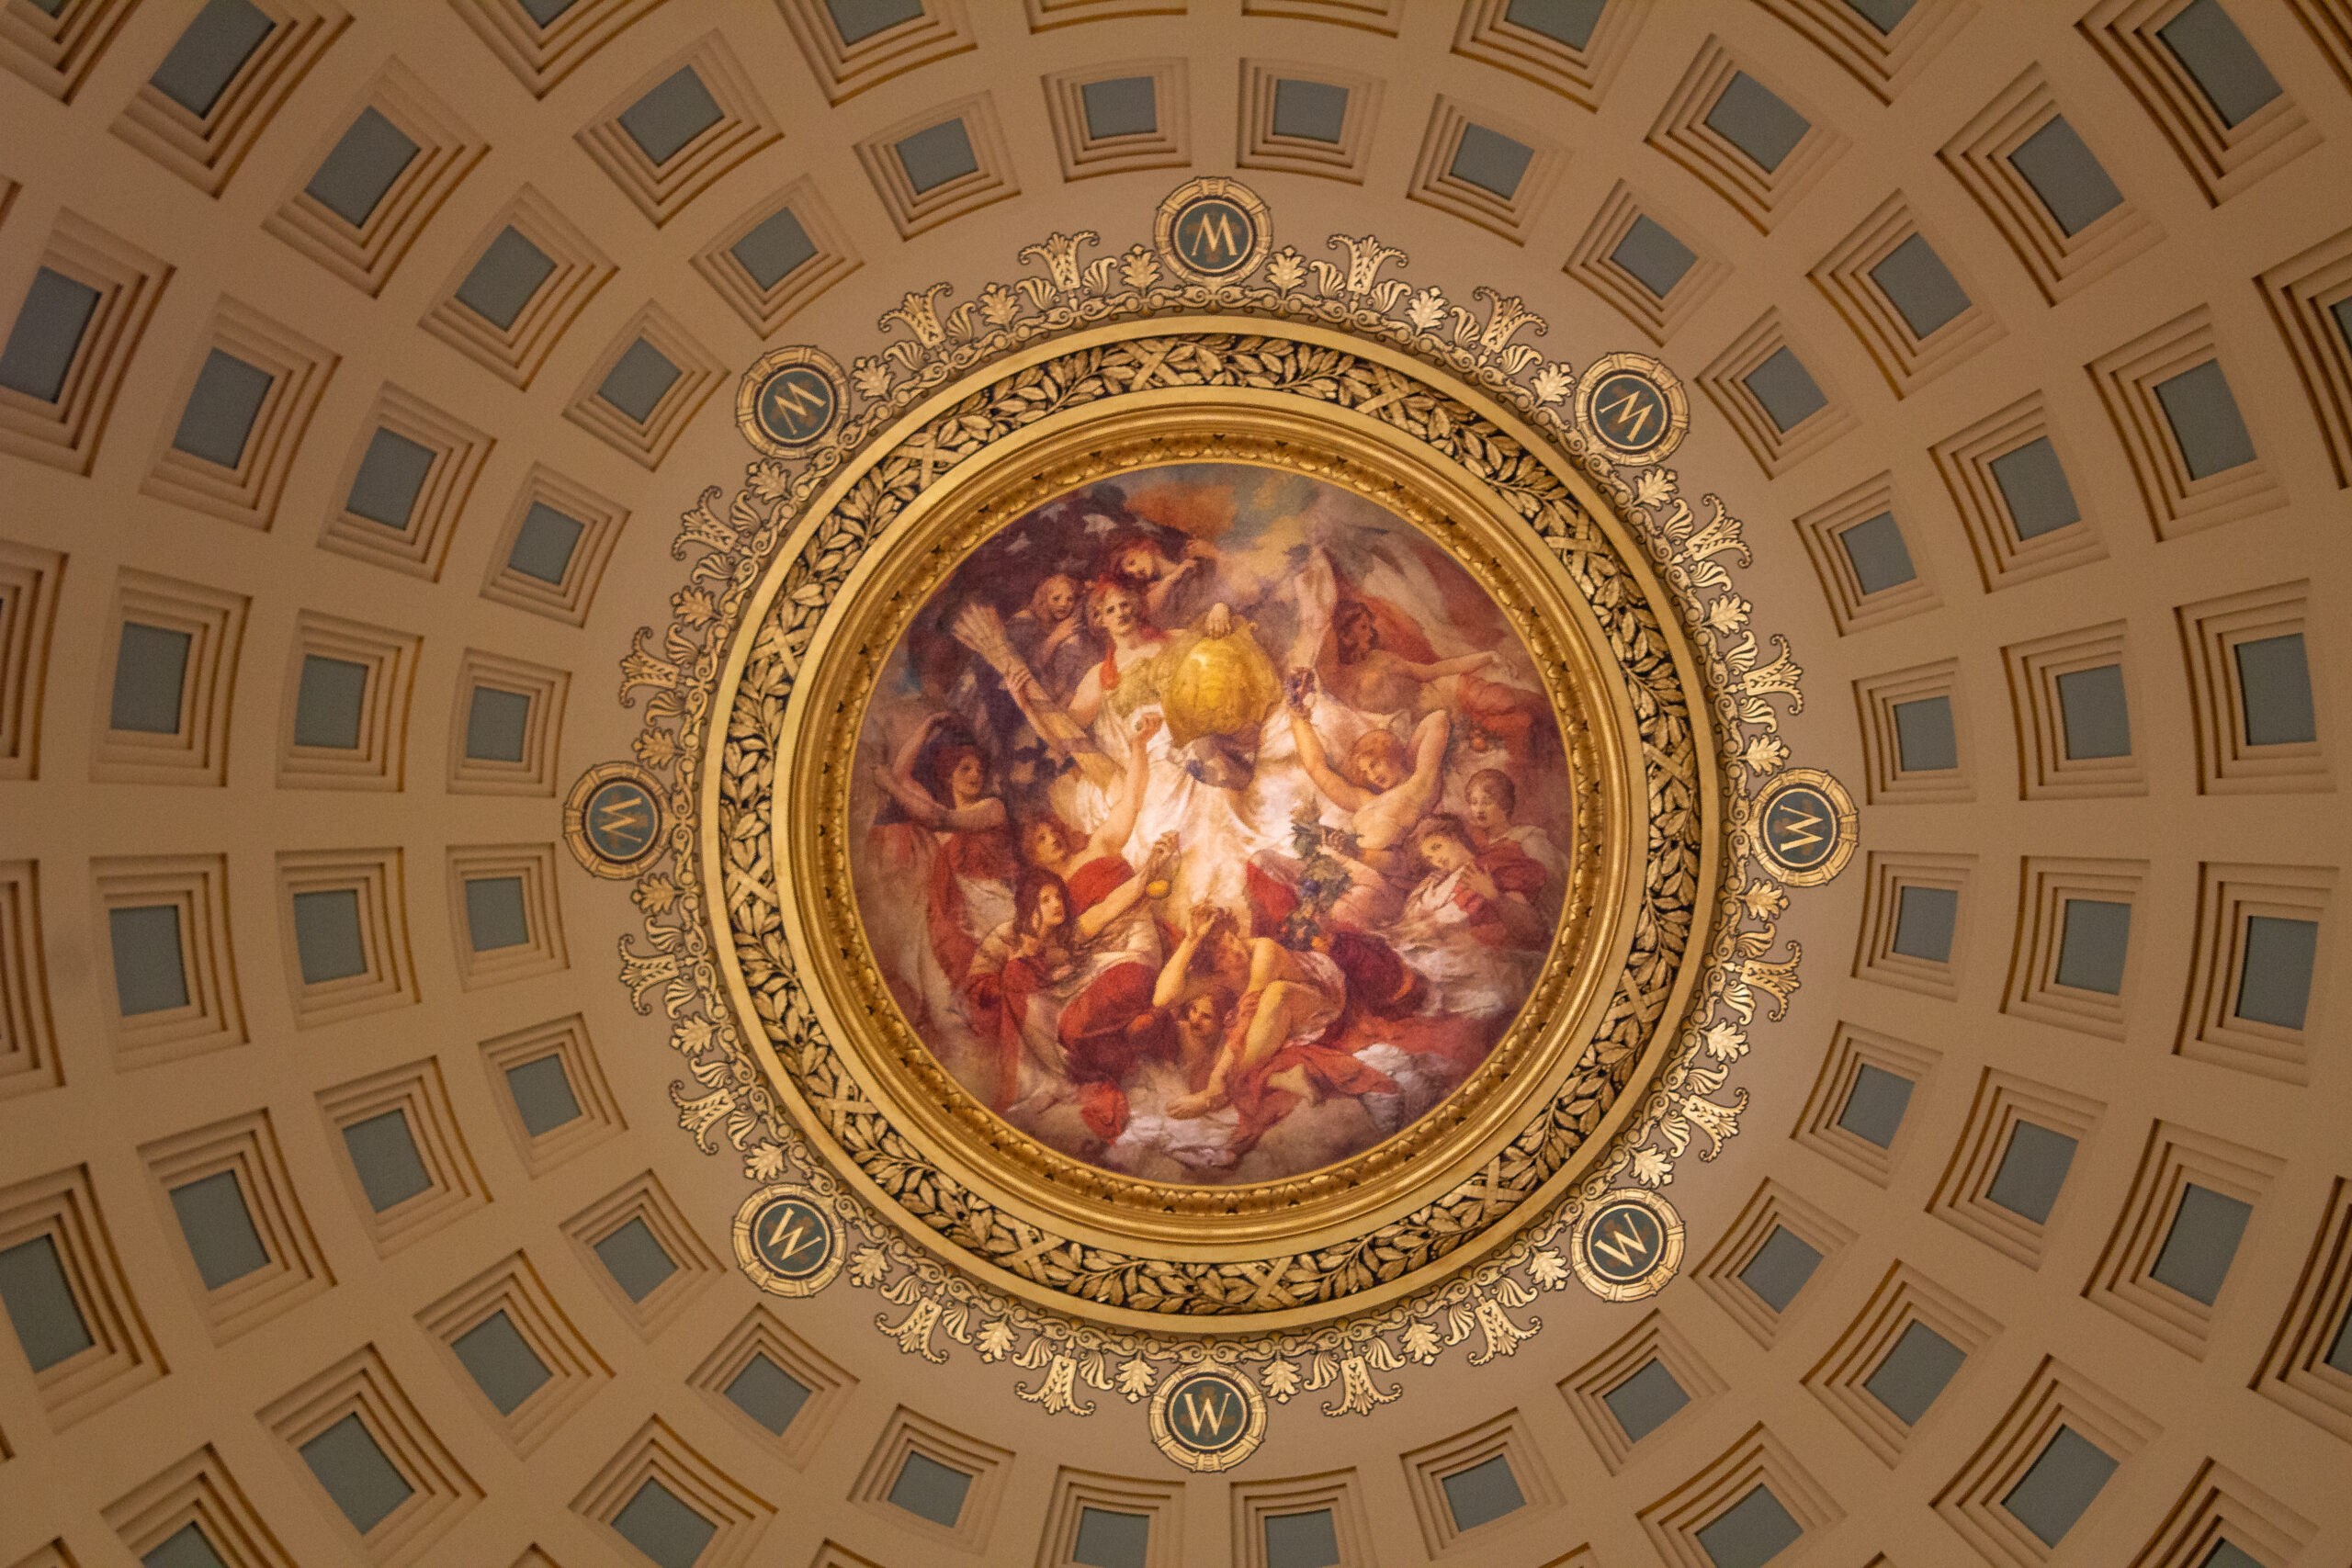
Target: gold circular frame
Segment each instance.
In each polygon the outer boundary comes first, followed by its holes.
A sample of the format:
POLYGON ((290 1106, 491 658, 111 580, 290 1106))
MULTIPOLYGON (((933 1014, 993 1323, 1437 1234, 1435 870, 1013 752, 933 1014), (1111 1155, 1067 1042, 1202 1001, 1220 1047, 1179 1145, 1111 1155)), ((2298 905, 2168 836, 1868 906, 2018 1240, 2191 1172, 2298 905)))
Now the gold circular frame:
MULTIPOLYGON (((1634 546, 1571 464, 1500 408, 1407 357, 1326 330, 1291 325, 1282 335, 1401 371, 1454 410, 1449 430, 1471 418, 1541 465, 1575 520, 1577 543, 1644 604, 1650 671, 1682 694, 1687 806, 1689 939, 1614 1088, 1576 1129, 1544 1135, 1561 1153, 1537 1188, 1500 1191, 1499 1155, 1544 1116, 1573 1071, 1594 1072, 1584 1047, 1617 992, 1639 924, 1641 847, 1655 838, 1658 758, 1645 758, 1631 676, 1599 651, 1624 627, 1605 629, 1561 557, 1443 441, 1341 408, 1311 404, 1278 389, 1186 387, 1102 397, 985 443, 878 530, 831 593, 792 682, 790 702, 764 741, 775 750, 771 854, 783 945, 797 976, 792 1024, 835 1043, 840 1074, 814 1100, 801 1090, 798 1045, 757 1028, 726 905, 718 903, 720 970, 778 1098, 847 1185, 944 1261, 1017 1296, 1130 1325, 1253 1332, 1298 1325, 1405 1295, 1485 1256, 1586 1173, 1636 1110, 1704 966, 1722 852, 1713 828, 1723 810, 1704 682, 1675 607, 1634 546), (1180 1188, 1124 1179, 1035 1145, 966 1096, 899 1021, 842 906, 846 798, 843 737, 908 613, 973 546, 1046 496, 1125 468, 1206 459, 1275 464, 1353 487, 1424 528, 1517 616, 1542 660, 1581 783, 1576 892, 1536 997, 1478 1074, 1416 1127, 1342 1165, 1256 1190, 1180 1188), (1215 1265, 1227 1275, 1287 1269, 1317 1248, 1374 1249, 1397 1221, 1477 1188, 1464 1239, 1421 1258, 1364 1262, 1361 1279, 1295 1308, 1228 1299, 1109 1305, 1038 1258, 1063 1240, 1136 1269, 1215 1265), (968 1215, 906 1213, 833 1134, 844 1126, 928 1165, 1028 1248, 975 1247, 968 1215)), ((1124 324, 1056 341, 943 390, 844 465, 805 511, 802 530, 773 560, 729 649, 715 714, 734 713, 752 646, 764 637, 811 527, 944 411, 1023 368, 1103 344, 1193 330, 1223 340, 1238 323, 1210 320, 1124 324)), ((727 824, 716 816, 723 764, 705 770, 704 872, 713 888, 727 885, 727 824)))

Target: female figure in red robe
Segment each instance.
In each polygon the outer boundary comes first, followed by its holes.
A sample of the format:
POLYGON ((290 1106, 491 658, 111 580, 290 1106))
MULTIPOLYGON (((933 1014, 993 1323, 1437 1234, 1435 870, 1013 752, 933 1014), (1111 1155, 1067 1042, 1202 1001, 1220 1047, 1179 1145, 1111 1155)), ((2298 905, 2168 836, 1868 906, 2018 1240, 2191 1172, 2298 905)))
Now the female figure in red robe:
MULTIPOLYGON (((917 776, 917 762, 936 730, 954 721, 946 715, 933 715, 901 750, 891 767, 876 769, 876 784, 902 808, 909 821, 894 827, 933 837, 924 880, 926 943, 943 987, 924 986, 924 992, 949 990, 966 976, 983 934, 1001 919, 1018 867, 1002 798, 992 791, 987 758, 977 746, 952 741, 933 750, 927 769, 945 802, 917 776)), ((924 995, 926 1007, 945 998, 924 995)))

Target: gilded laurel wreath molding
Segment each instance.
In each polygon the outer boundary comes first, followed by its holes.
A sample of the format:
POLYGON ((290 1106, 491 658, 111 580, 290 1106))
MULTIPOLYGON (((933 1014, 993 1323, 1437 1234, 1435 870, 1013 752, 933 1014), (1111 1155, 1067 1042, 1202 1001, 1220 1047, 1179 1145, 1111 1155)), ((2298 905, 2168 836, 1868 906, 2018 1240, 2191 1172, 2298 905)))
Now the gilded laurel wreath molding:
MULTIPOLYGON (((1795 944, 1777 959, 1774 923, 1788 900, 1761 850, 1752 797, 1789 760, 1773 697, 1798 711, 1800 673, 1782 637, 1761 646, 1721 557, 1747 558, 1739 523, 1709 496, 1695 515, 1668 468, 1617 468, 1576 415, 1577 372, 1516 338, 1546 326, 1519 300, 1480 287, 1468 305, 1386 272, 1408 259, 1374 236, 1330 238, 1343 266, 1282 246, 1224 283, 1187 282, 1150 246, 1081 261, 1098 234, 1052 235, 1020 253, 1042 271, 986 288, 942 318, 946 282, 910 294, 878 323, 901 338, 851 364, 852 408, 799 457, 755 460, 722 515, 716 485, 684 517, 673 558, 695 557, 665 631, 640 628, 621 670, 624 705, 648 694, 636 755, 666 792, 670 857, 636 879, 648 947, 624 938, 621 977, 641 1012, 658 992, 694 1084, 672 1089, 683 1125, 710 1153, 724 1136, 757 1184, 795 1179, 840 1225, 846 1278, 890 1304, 875 1322, 908 1353, 943 1361, 950 1345, 1040 1374, 1014 1391, 1053 1413, 1091 1414, 1088 1388, 1140 1403, 1178 1369, 1209 1363, 1242 1366, 1276 1404, 1327 1388, 1326 1414, 1366 1413, 1403 1393, 1385 1374, 1464 1349, 1473 1365, 1512 1352, 1542 1325, 1523 1310, 1572 1280, 1565 1231, 1613 1187, 1663 1188, 1695 1140, 1708 1159, 1736 1133, 1747 1093, 1726 1083, 1764 996, 1778 1017, 1797 983, 1795 944), (1570 461, 1638 540, 1700 657, 1694 673, 1714 741, 1705 751, 1662 752, 1653 838, 1679 818, 1722 863, 1710 908, 1692 906, 1650 931, 1642 962, 1656 964, 1678 931, 1706 931, 1690 1000, 1665 1021, 1664 1054, 1598 1159, 1535 1204, 1543 1160, 1556 1171, 1600 1126, 1547 1115, 1510 1171, 1499 1156, 1475 1201, 1517 1232, 1452 1277, 1370 1310, 1272 1332, 1214 1314, 1253 1298, 1269 1277, 1263 1261, 1200 1278, 1208 1317, 1125 1327, 1093 1321, 1087 1300, 1005 1290, 944 1264, 841 1181, 779 1102, 731 1007, 713 937, 721 921, 767 964, 752 1005, 790 1050, 797 1082, 815 1082, 832 1043, 812 1038, 790 960, 763 943, 760 880, 741 871, 766 852, 765 782, 788 688, 832 592, 881 528, 884 497, 904 505, 993 438, 990 411, 1012 422, 1056 393, 1027 395, 1056 342, 1083 329, 1165 321, 1088 348, 1102 397, 1275 367, 1274 389, 1399 422, 1496 469, 1530 453, 1464 397, 1483 399, 1570 461), (722 715, 716 697, 756 588, 780 560, 791 563, 776 611, 749 635, 739 702, 722 715), (986 366, 1015 396, 1001 411, 992 402, 910 417, 959 378, 986 366), (1305 342, 1301 327, 1361 340, 1363 351, 1305 342)), ((1283 1285, 1332 1314, 1348 1312, 1345 1272, 1307 1260, 1283 1285)), ((922 1157, 851 1103, 827 1129, 864 1122, 881 1157, 922 1157)), ((1598 533, 1563 485, 1553 545, 1598 533)), ((998 1255, 1039 1263, 1037 1227, 1013 1223, 998 1255)), ((1639 600, 1613 606, 1639 645, 1639 600)))

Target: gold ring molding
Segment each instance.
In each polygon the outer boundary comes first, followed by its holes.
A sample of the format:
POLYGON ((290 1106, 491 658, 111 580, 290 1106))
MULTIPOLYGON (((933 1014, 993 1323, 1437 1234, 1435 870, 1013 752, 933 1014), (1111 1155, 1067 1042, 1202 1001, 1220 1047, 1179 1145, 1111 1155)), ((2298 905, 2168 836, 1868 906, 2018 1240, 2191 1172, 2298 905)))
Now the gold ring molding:
MULTIPOLYGON (((1130 1327, 1261 1334, 1361 1312, 1440 1282, 1495 1251, 1591 1173, 1629 1122, 1649 1111, 1653 1087, 1714 951, 1725 808, 1719 725, 1731 717, 1684 633, 1687 612, 1578 467, 1516 416, 1453 377, 1356 337, 1319 328, 1215 317, 1126 322, 1051 339, 942 388, 849 458, 811 498, 738 619, 710 712, 714 742, 742 725, 743 680, 794 571, 834 510, 958 404, 1042 367, 1147 340, 1228 343, 1242 334, 1384 370, 1430 399, 1461 453, 1464 416, 1532 463, 1576 513, 1584 565, 1623 591, 1601 621, 1559 554, 1439 438, 1276 386, 1196 386, 1101 394, 1003 435, 905 505, 827 592, 827 608, 795 671, 781 723, 767 736, 783 808, 770 824, 780 961, 799 981, 795 1001, 837 1054, 881 1122, 947 1179, 1021 1228, 1134 1258, 1249 1269, 1260 1260, 1345 1245, 1375 1249, 1382 1231, 1487 1177, 1490 1200, 1498 1149, 1519 1146, 1578 1068, 1597 1014, 1624 1006, 1620 981, 1638 937, 1645 963, 1664 962, 1644 921, 1644 847, 1658 841, 1661 771, 1678 776, 1690 867, 1679 894, 1689 924, 1670 983, 1652 986, 1631 1065, 1542 1181, 1480 1208, 1476 1231, 1415 1266, 1295 1307, 1250 1313, 1219 1303, 1113 1304, 996 1263, 953 1235, 958 1224, 911 1213, 843 1148, 763 1022, 741 964, 738 899, 712 898, 719 976, 775 1092, 834 1174, 939 1261, 1014 1298, 1130 1327), (1160 1188, 1061 1161, 924 1077, 894 1015, 880 1024, 854 983, 863 940, 825 924, 826 840, 847 826, 822 784, 843 701, 890 646, 882 626, 894 592, 903 617, 926 562, 933 581, 989 530, 1055 489, 1119 468, 1184 460, 1258 461, 1296 468, 1355 488, 1419 522, 1541 634, 1561 683, 1554 697, 1591 788, 1579 798, 1578 893, 1534 1007, 1480 1076, 1433 1115, 1408 1157, 1384 1145, 1353 1164, 1257 1191, 1160 1188), (1652 694, 1669 685, 1682 695, 1680 755, 1659 758, 1641 736, 1623 646, 1633 636, 1647 649, 1652 694)), ((754 829, 721 810, 728 765, 703 769, 699 840, 704 886, 731 889, 728 834, 754 829)))

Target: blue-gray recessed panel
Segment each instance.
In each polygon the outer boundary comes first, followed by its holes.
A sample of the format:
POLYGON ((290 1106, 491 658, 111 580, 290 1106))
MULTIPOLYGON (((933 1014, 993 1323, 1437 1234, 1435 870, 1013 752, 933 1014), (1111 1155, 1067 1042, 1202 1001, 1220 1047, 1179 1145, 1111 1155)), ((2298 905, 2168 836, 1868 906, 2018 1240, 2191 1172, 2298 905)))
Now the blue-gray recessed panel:
POLYGON ((520 763, 524 760, 532 700, 529 694, 486 686, 475 686, 469 705, 465 753, 469 760, 520 763))
POLYGON ((678 367, 646 340, 639 338, 620 356, 599 388, 598 397, 639 424, 646 424, 662 398, 683 374, 678 367))
POLYGON ((1966 1352, 1922 1323, 1914 1319, 1879 1366, 1864 1382, 1864 1389, 1906 1426, 1916 1425, 1962 1366, 1966 1352))
POLYGON ((298 746, 356 750, 360 743, 363 713, 369 672, 368 665, 320 655, 305 655, 298 687, 294 739, 298 746))
POLYGON ((2301 1031, 2304 1026, 2316 955, 2317 921, 2281 917, 2256 916, 2247 919, 2239 987, 2233 1010, 2235 1017, 2280 1028, 2301 1031))
POLYGON ((571 9, 577 0, 518 0, 524 10, 537 26, 543 28, 549 26, 571 9))
POLYGON ((1457 1529, 1467 1530, 1507 1516, 1524 1506, 1525 1498, 1506 1456, 1498 1454, 1480 1463, 1442 1477, 1442 1484, 1457 1529))
POLYGON ((2352 1373, 2352 1310, 2347 1310, 2338 1327, 2336 1335, 2326 1359, 2327 1364, 2341 1371, 2352 1373))
POLYGON ((1914 232, 1870 270, 1870 276, 1919 340, 1924 340, 1968 309, 1972 300, 1923 235, 1914 232))
POLYGON ((209 351, 174 434, 175 448, 228 469, 238 467, 255 420, 276 378, 268 372, 217 348, 209 351))
POLYGON ((767 1431, 780 1436, 786 1430, 810 1395, 810 1389, 763 1354, 755 1354, 723 1391, 726 1397, 767 1431))
POLYGON ((343 1128, 346 1148, 371 1209, 379 1213, 430 1190, 432 1183, 418 1151, 406 1112, 396 1108, 343 1128))
POLYGON ((1151 133, 1158 129, 1154 78, 1147 75, 1113 78, 1082 85, 1080 95, 1090 140, 1151 133))
POLYGON ((1604 1393, 1601 1398, 1631 1442, 1639 1442, 1690 1404, 1689 1394, 1662 1362, 1653 1358, 1628 1378, 1604 1393))
POLYGON ((516 1328, 503 1308, 451 1341, 451 1349, 500 1414, 510 1415, 550 1380, 552 1374, 516 1328))
POLYGON ((582 1111, 565 1070, 562 1055, 553 1053, 514 1066, 505 1075, 510 1092, 528 1134, 534 1139, 580 1118, 582 1111))
POLYGON ((364 226, 393 183, 419 152, 418 144, 371 106, 362 111, 319 167, 306 187, 307 193, 354 227, 364 226))
POLYGON ((813 257, 817 250, 798 219, 788 207, 780 208, 749 231, 729 249, 761 290, 772 289, 788 275, 813 257))
POLYGON ((121 625, 108 721, 114 730, 160 734, 175 734, 180 727, 187 667, 194 641, 191 633, 128 620, 121 625))
POLYGON ((1777 169, 1811 128, 1808 119, 1744 71, 1736 73, 1704 118, 1707 125, 1727 140, 1768 173, 1777 169))
POLYGON ((1838 536, 1864 596, 1915 581, 1917 572, 1899 526, 1892 513, 1886 511, 1842 531, 1838 536))
POLYGON ((1860 1064, 1836 1125, 1882 1148, 1890 1147, 1902 1122, 1916 1084, 1913 1080, 1871 1064, 1860 1064))
POLYGON ((1826 399, 1809 372, 1789 348, 1783 345, 1743 378, 1749 390, 1755 395, 1778 430, 1784 433, 1796 427, 1826 406, 1826 399))
POLYGON ((519 528, 507 562, 512 570, 552 585, 561 585, 584 529, 583 524, 541 502, 533 502, 519 528))
POLYGON ((2046 437, 2039 437, 1992 460, 1989 467, 2002 494, 2019 540, 2029 540, 2079 521, 2082 516, 2052 442, 2046 437))
POLYGON ((180 36, 150 79, 152 85, 198 118, 208 115, 239 71, 275 26, 273 20, 247 0, 209 0, 180 36))
POLYGON ((42 401, 57 403, 85 330, 100 299, 96 288, 44 265, 38 268, 0 355, 0 385, 42 401))
POLYGON ((641 1217, 633 1217, 594 1244, 594 1249, 608 1271, 632 1302, 641 1302, 677 1271, 677 1266, 641 1217))
POLYGON ((1607 0, 1510 0, 1505 13, 1505 20, 1544 35, 1579 51, 1588 48, 1607 0))
POLYGON ((503 229, 483 252, 456 292, 458 301, 501 331, 511 329, 521 311, 556 269, 552 258, 512 226, 503 229))
POLYGON ((140 1559, 142 1568, 227 1568, 198 1524, 185 1525, 140 1559))
POLYGON ((2055 978, 2058 985, 2118 996, 2121 988, 2128 956, 2132 906, 2124 902, 2072 897, 2064 901, 2062 936, 2055 978))
POLYGON ((922 0, 826 0, 828 9, 844 44, 854 44, 887 28, 923 16, 922 0))
POLYGON ((2239 409, 2217 359, 2210 360, 2157 384, 2154 389, 2192 479, 2199 479, 2252 463, 2256 456, 2239 409))
POLYGON ((2281 95, 2278 84, 2219 0, 2195 0, 2157 30, 2157 36, 2177 58, 2226 125, 2233 128, 2281 95))
POLYGON ((2120 664, 2110 664, 2062 673, 2056 680, 2065 755, 2071 761, 2130 756, 2132 744, 2123 676, 2120 664))
POLYGON ((1901 888, 1893 951, 1903 955, 1938 964, 1949 964, 1956 928, 1959 897, 1956 889, 1916 885, 1901 888))
POLYGON ((1759 1483, 1725 1512, 1696 1531, 1700 1544, 1715 1568, 1759 1568, 1798 1540, 1804 1531, 1769 1488, 1759 1483))
POLYGON ((2173 1223, 2151 1273, 2154 1279, 2209 1306, 2215 1303, 2252 1213, 2249 1203, 2193 1182, 2186 1186, 2173 1223))
POLYGON ((2348 295, 2328 308, 2336 324, 2337 331, 2348 346, 2352 346, 2352 295, 2348 295))
POLYGON ((223 1170, 169 1190, 170 1201, 206 1289, 211 1292, 268 1266, 272 1259, 257 1231, 234 1170, 223 1170))
POLYGON ((300 976, 306 987, 368 974, 369 966, 363 932, 358 891, 353 888, 331 888, 297 893, 291 900, 300 976))
POLYGON ((1844 0, 1847 6, 1860 15, 1883 35, 1889 34, 1904 20, 1917 4, 1917 0, 1844 0))
POLYGON ((1776 1313, 1785 1310, 1809 1280, 1822 1260, 1821 1253, 1784 1226, 1777 1226, 1739 1273, 1740 1280, 1776 1313))
POLYGON ((2001 1500, 2001 1506, 2046 1545, 2054 1546, 2070 1531, 2117 1469, 2117 1461, 2066 1425, 2062 1427, 2019 1482, 2001 1500))
POLYGON ((300 1447, 300 1454, 319 1483, 363 1538, 410 1498, 413 1490, 356 1414, 345 1416, 300 1447))
POLYGON ((692 1508, 655 1479, 648 1478, 612 1520, 613 1529, 659 1568, 692 1568, 717 1533, 717 1525, 692 1508))
POLYGON ((896 151, 913 190, 919 196, 961 176, 976 173, 978 167, 967 129, 961 118, 945 120, 922 130, 896 143, 896 151))
POLYGON ((2293 744, 2316 740, 2315 714, 2303 636, 2300 632, 2240 642, 2233 649, 2239 680, 2245 742, 2250 745, 2293 744))
POLYGON ((722 118, 722 112, 699 75, 690 67, 684 67, 658 84, 618 117, 620 125, 657 167, 663 164, 722 118))
POLYGON ((1896 731, 1898 769, 1904 773, 1948 771, 1958 768, 1956 734, 1949 695, 1937 695, 1894 704, 1892 710, 1896 731))
POLYGON ((1337 144, 1341 139, 1349 95, 1347 88, 1330 84, 1283 77, 1276 82, 1272 130, 1274 135, 1337 144))
POLYGON ((108 910, 109 935, 119 1011, 127 1017, 186 1007, 190 1001, 182 942, 180 911, 175 904, 114 908, 108 910))
POLYGON ((2227 1540, 2216 1543, 2213 1550, 2205 1556, 2198 1568, 2265 1568, 2260 1562, 2227 1540))
POLYGON ((469 943, 477 953, 526 944, 531 940, 521 878, 510 876, 470 879, 465 883, 469 943))
POLYGON ((1663 299, 1696 263, 1695 254, 1668 230, 1645 215, 1637 216, 1611 254, 1611 260, 1636 278, 1652 294, 1663 299))
POLYGON ((1448 173, 1453 177, 1464 180, 1507 200, 1512 198, 1532 159, 1532 150, 1518 141, 1488 128, 1473 123, 1465 126, 1448 173))
POLYGON ((1986 1200, 2038 1224, 2046 1223, 2060 1192, 2078 1146, 2076 1139, 2032 1122, 2016 1122, 2007 1146, 1986 1194, 1986 1200))
POLYGON ((75 1301, 52 1236, 42 1235, 0 1250, 0 1306, 4 1306, 32 1371, 39 1373, 78 1354, 95 1344, 75 1301))
POLYGON ((433 449, 386 427, 374 430, 345 503, 351 513, 396 529, 406 530, 437 454, 433 449))
POLYGON ((1335 1521, 1331 1510, 1326 1508, 1299 1513, 1265 1516, 1261 1524, 1267 1568, 1337 1568, 1342 1562, 1338 1546, 1335 1521))
POLYGON ((968 1473, 941 1463, 918 1451, 909 1451, 887 1497, 892 1505, 928 1520, 953 1529, 960 1516, 972 1478, 968 1473))
POLYGON ((1082 1506, 1071 1562, 1082 1568, 1149 1568, 1149 1517, 1082 1506))
POLYGON ((2020 144, 2008 155, 2011 164, 2023 176, 2066 235, 2075 235, 2121 203, 2122 196, 2104 169, 2065 118, 2059 115, 2020 144))

